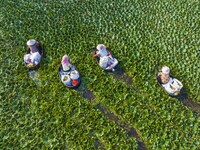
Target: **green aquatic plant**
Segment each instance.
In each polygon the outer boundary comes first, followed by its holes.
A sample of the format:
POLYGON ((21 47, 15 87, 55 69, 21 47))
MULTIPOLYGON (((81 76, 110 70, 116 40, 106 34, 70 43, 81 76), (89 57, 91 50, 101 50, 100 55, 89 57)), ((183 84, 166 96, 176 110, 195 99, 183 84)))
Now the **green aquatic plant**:
POLYGON ((199 40, 198 1, 175 1, 170 0, 149 2, 145 0, 138 1, 128 0, 108 2, 100 0, 97 5, 95 0, 86 1, 64 0, 55 3, 49 1, 33 2, 24 0, 14 1, 0 1, 1 8, 0 21, 1 52, 0 57, 0 107, 0 148, 5 149, 130 149, 138 149, 138 139, 130 136, 126 129, 107 117, 99 110, 95 108, 100 102, 122 121, 135 128, 140 138, 148 149, 197 149, 199 145, 199 117, 191 108, 184 105, 177 100, 168 96, 157 84, 155 78, 155 69, 156 63, 169 66, 172 74, 182 82, 187 93, 193 101, 200 103, 199 77, 200 71, 199 55, 199 40), (82 91, 86 88, 96 96, 92 103, 84 98, 79 91, 67 89, 61 82, 58 76, 58 69, 63 54, 69 54, 71 61, 79 71, 83 82, 82 91), (111 73, 104 72, 92 57, 91 49, 100 43, 105 44, 119 61, 120 68, 133 80, 128 86, 126 81, 116 77, 111 73), (45 50, 45 55, 38 70, 33 74, 26 69, 23 63, 23 56, 26 52, 26 40, 36 38, 40 40, 45 50))

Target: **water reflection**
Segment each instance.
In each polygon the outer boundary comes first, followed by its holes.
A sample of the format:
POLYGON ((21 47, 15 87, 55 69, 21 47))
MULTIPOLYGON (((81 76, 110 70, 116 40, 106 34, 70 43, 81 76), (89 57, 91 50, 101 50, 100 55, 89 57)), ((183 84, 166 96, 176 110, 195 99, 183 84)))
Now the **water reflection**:
POLYGON ((40 77, 39 79, 39 74, 37 70, 32 70, 28 72, 28 76, 34 81, 37 86, 37 87, 41 87, 42 83, 40 77))

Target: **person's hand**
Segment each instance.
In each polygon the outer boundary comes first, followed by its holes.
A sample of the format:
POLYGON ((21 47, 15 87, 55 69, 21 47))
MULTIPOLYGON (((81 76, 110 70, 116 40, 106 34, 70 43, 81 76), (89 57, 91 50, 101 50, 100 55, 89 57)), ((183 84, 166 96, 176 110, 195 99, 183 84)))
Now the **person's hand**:
POLYGON ((93 58, 95 58, 99 55, 95 54, 94 53, 93 58))

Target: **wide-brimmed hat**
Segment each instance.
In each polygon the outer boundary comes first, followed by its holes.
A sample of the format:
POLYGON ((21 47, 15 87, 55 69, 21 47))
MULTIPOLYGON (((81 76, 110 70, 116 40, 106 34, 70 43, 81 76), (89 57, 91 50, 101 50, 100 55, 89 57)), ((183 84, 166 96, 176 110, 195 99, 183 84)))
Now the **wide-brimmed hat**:
POLYGON ((101 50, 106 49, 106 46, 102 44, 98 44, 96 48, 97 50, 101 50))
POLYGON ((162 72, 165 74, 169 74, 170 72, 170 71, 169 67, 165 66, 163 67, 162 68, 162 72))
POLYGON ((27 42, 28 47, 29 46, 33 46, 36 42, 36 40, 32 39, 28 41, 27 42))

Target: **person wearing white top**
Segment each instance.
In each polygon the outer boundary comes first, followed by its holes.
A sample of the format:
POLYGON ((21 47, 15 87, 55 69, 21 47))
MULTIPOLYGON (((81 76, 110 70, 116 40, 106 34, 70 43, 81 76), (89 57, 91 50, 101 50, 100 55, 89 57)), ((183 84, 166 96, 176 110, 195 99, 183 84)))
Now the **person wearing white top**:
POLYGON ((112 56, 108 50, 106 49, 105 45, 101 44, 98 44, 96 48, 97 52, 96 50, 96 54, 93 55, 93 58, 99 57, 99 64, 102 68, 106 70, 110 70, 114 71, 114 67, 118 64, 118 61, 114 58, 112 56))
POLYGON ((37 45, 39 42, 34 39, 30 39, 32 40, 27 41, 27 45, 28 45, 30 49, 30 53, 25 55, 24 54, 24 59, 25 63, 30 64, 36 65, 40 63, 41 59, 41 54, 40 56, 39 50, 37 46, 37 45))
POLYGON ((162 86, 169 94, 178 95, 183 86, 181 82, 175 78, 170 77, 170 71, 169 67, 165 66, 163 67, 162 68, 160 73, 159 71, 157 78, 161 84, 162 86))

